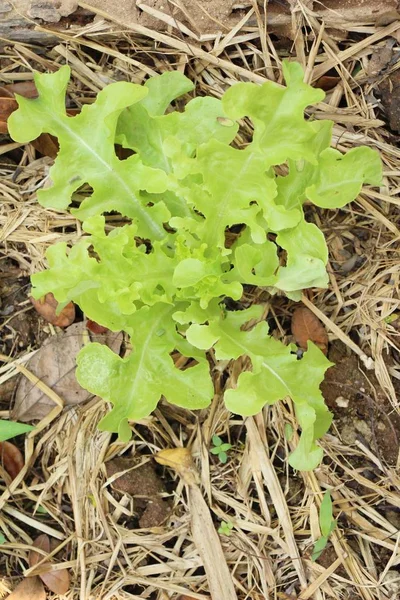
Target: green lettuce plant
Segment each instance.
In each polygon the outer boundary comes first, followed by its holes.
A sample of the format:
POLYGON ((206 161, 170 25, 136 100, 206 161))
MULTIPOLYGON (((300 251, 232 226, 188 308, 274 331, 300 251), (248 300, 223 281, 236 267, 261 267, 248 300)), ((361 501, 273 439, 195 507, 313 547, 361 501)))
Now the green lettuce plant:
POLYGON ((304 107, 322 100, 324 93, 303 83, 303 71, 297 63, 283 64, 286 85, 239 83, 231 87, 220 100, 209 97, 195 97, 181 111, 170 108, 171 102, 193 89, 193 84, 178 71, 151 78, 142 86, 120 81, 104 88, 93 102, 72 118, 65 113, 65 94, 71 70, 66 65, 54 74, 34 74, 39 97, 35 99, 18 98, 19 108, 9 119, 9 130, 16 142, 29 142, 45 131, 57 137, 61 148, 50 172, 51 185, 37 192, 41 205, 61 210, 69 208, 72 215, 81 220, 85 236, 71 248, 60 242, 47 250, 48 270, 32 276, 33 294, 37 299, 51 290, 61 305, 74 300, 89 318, 114 331, 124 330, 130 337, 133 351, 123 359, 99 343, 88 344, 78 355, 77 377, 82 386, 114 405, 99 425, 100 429, 118 433, 123 441, 131 437, 128 421, 144 418, 155 408, 161 396, 179 406, 197 410, 208 406, 214 393, 208 357, 211 352, 218 362, 249 356, 252 368, 239 376, 236 387, 225 392, 226 408, 243 416, 254 415, 266 405, 288 396, 293 400, 302 434, 289 462, 297 469, 311 469, 319 463, 323 452, 316 442, 329 428, 332 419, 318 388, 330 363, 312 342, 300 361, 292 349, 270 336, 261 305, 235 311, 227 310, 226 299, 240 300, 245 284, 282 292, 297 300, 305 287, 327 287, 327 247, 321 230, 304 218, 303 205, 306 200, 325 208, 342 207, 356 197, 364 183, 376 185, 381 182, 381 166, 378 153, 364 146, 343 154, 330 148, 332 122, 305 120, 304 107), (252 140, 240 149, 233 144, 239 128, 238 120, 248 117, 255 127, 252 140), (105 214, 116 211, 128 219, 130 224, 105 231, 105 214), (182 370, 176 368, 170 354, 176 351, 195 360, 195 366, 182 370), (116 156, 115 143, 133 151, 125 161, 116 156), (90 194, 78 193, 85 183, 92 189, 90 194))

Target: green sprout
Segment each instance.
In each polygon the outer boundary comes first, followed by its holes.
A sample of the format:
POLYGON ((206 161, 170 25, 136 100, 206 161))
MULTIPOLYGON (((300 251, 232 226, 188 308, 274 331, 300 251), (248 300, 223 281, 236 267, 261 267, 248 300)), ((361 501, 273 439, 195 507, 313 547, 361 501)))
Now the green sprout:
POLYGON ((232 445, 228 443, 223 443, 223 440, 219 436, 215 435, 211 438, 214 446, 210 451, 212 454, 217 455, 221 463, 225 464, 228 458, 227 451, 231 449, 232 445))
POLYGON ((217 532, 228 537, 231 535, 234 524, 230 521, 224 522, 226 521, 222 521, 220 526, 217 532))
POLYGON ((11 421, 4 420, 0 420, 0 442, 5 441, 14 437, 33 430, 35 427, 28 425, 11 421))
POLYGON ((336 527, 337 521, 333 519, 332 502, 330 493, 328 490, 324 496, 320 508, 319 520, 322 536, 316 541, 311 558, 314 563, 321 555, 327 544, 329 537, 336 527))

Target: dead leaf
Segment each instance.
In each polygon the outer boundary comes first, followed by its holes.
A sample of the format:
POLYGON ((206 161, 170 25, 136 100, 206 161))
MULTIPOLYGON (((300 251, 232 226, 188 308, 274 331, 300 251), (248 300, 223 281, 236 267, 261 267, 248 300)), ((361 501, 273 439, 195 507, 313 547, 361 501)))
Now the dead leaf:
POLYGON ((67 593, 69 589, 70 585, 70 577, 68 569, 60 569, 46 572, 39 575, 41 579, 48 589, 54 593, 59 595, 63 595, 67 593))
POLYGON ((7 97, 0 97, 0 129, 1 133, 8 133, 7 122, 8 118, 18 107, 17 101, 13 98, 7 97))
MULTIPOLYGON (((62 332, 45 340, 42 346, 29 362, 27 368, 63 399, 66 406, 79 404, 87 400, 92 395, 79 385, 75 377, 76 357, 88 337, 84 321, 71 325, 62 332)), ((37 387, 32 384, 26 377, 21 377, 17 388, 14 407, 12 411, 12 419, 24 422, 43 419, 54 407, 54 402, 37 387)), ((93 336, 93 340, 106 345, 115 352, 119 352, 123 337, 123 334, 109 331, 105 334, 93 336)))
POLYGON ((302 349, 307 350, 307 342, 310 340, 320 348, 325 355, 327 354, 328 346, 328 335, 321 321, 316 317, 312 311, 305 307, 299 307, 293 313, 291 325, 291 330, 296 342, 302 349))
POLYGON ((91 332, 90 337, 91 341, 99 343, 108 346, 111 350, 117 354, 119 354, 123 340, 123 332, 116 332, 106 329, 106 332, 91 332))
MULTIPOLYGON (((84 344, 84 334, 86 330, 83 321, 72 325, 60 333, 45 340, 42 346, 29 362, 27 368, 63 399, 66 405, 76 405, 85 401, 92 395, 79 385, 75 377, 76 361, 76 356, 84 344)), ((24 422, 43 419, 54 407, 54 402, 37 387, 32 384, 26 377, 22 376, 17 387, 14 407, 12 411, 12 419, 24 422)))
MULTIPOLYGON (((54 593, 60 595, 66 594, 70 586, 70 580, 69 571, 66 569, 59 569, 61 570, 56 570, 39 573, 38 575, 46 586, 54 593)), ((39 536, 34 540, 33 545, 37 548, 44 551, 47 555, 51 550, 51 543, 50 538, 44 534, 39 536)), ((32 567, 41 562, 44 558, 43 554, 33 551, 29 551, 29 566, 32 567)), ((50 563, 44 561, 39 568, 48 568, 50 563)))
POLYGON ((98 324, 98 323, 90 319, 87 319, 86 323, 86 327, 92 332, 96 334, 103 334, 110 330, 108 330, 108 328, 98 324))
POLYGON ((43 584, 39 578, 40 577, 29 577, 25 579, 20 582, 12 593, 8 596, 7 600, 46 600, 46 593, 44 589, 43 584))
POLYGON ((30 300, 38 313, 49 322, 54 325, 64 328, 67 327, 73 323, 75 319, 75 306, 73 302, 69 302, 61 311, 58 315, 56 311, 59 304, 52 293, 49 293, 41 299, 37 300, 30 296, 30 300))
POLYGON ((29 81, 23 81, 10 84, 4 86, 0 86, 0 97, 12 97, 16 94, 20 95, 26 98, 38 98, 38 92, 35 85, 33 80, 29 81))
POLYGON ((47 133, 42 133, 37 139, 31 142, 32 146, 41 154, 49 157, 55 159, 58 153, 59 149, 57 138, 47 133))
POLYGON ((314 87, 323 89, 325 91, 329 91, 335 88, 337 84, 341 81, 340 77, 323 75, 315 82, 314 87))
POLYGON ((15 479, 24 466, 24 459, 22 454, 20 450, 13 444, 7 441, 3 441, 5 442, 0 442, 0 452, 1 464, 5 470, 10 476, 12 480, 15 479))
MULTIPOLYGON (((42 551, 46 554, 50 554, 50 538, 46 534, 42 534, 34 540, 32 545, 42 551)), ((44 555, 38 552, 30 550, 28 558, 29 567, 32 567, 43 560, 44 555)))

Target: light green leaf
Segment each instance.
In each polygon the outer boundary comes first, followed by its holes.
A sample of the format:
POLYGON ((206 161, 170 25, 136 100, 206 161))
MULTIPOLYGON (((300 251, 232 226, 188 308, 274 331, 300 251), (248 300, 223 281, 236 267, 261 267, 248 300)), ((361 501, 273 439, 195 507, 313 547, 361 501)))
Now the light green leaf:
POLYGON ((332 523, 335 527, 335 522, 333 518, 332 499, 329 491, 326 491, 322 500, 320 508, 319 519, 320 524, 321 532, 323 536, 328 537, 332 531, 332 523))
POLYGON ((248 243, 238 245, 235 249, 234 255, 235 261, 235 267, 230 276, 235 277, 242 283, 258 286, 273 286, 277 280, 276 272, 279 266, 279 262, 276 245, 267 240, 262 246, 248 244, 248 243))
MULTIPOLYGON (((296 160, 287 160, 289 171, 287 175, 283 176, 278 176, 276 179, 278 194, 276 198, 276 203, 290 210, 301 207, 305 199, 305 189, 313 180, 313 178, 318 171, 318 166, 315 166, 303 159, 296 160)), ((316 156, 319 157, 322 151, 330 147, 331 142, 333 121, 316 121, 310 123, 315 132, 315 136, 313 144, 316 156)))
POLYGON ((223 444, 219 447, 220 451, 227 451, 231 449, 232 447, 232 445, 228 443, 225 443, 223 444))
POLYGON ((51 291, 59 302, 75 301, 88 317, 114 330, 124 329, 128 326, 126 316, 131 314, 144 303, 150 306, 160 302, 171 304, 176 291, 172 279, 177 260, 168 256, 164 251, 163 246, 155 241, 151 252, 146 253, 144 246, 137 246, 134 239, 138 228, 134 224, 114 229, 107 236, 104 229, 104 217, 98 216, 86 220, 84 227, 92 235, 77 243, 68 253, 65 243, 50 246, 46 254, 50 269, 32 276, 34 298, 38 298, 51 291), (95 251, 97 258, 89 255, 90 247, 95 251))
POLYGON ((209 404, 213 395, 213 388, 208 365, 205 358, 195 366, 182 371, 176 368, 170 355, 179 337, 173 324, 171 307, 163 305, 156 305, 152 307, 143 307, 130 317, 128 332, 132 336, 133 350, 127 358, 122 359, 105 346, 98 344, 89 344, 79 354, 77 360, 78 366, 76 374, 80 384, 94 394, 113 404, 113 410, 98 424, 101 430, 119 432, 122 426, 126 437, 127 430, 126 425, 127 420, 138 420, 150 414, 155 408, 162 395, 170 402, 191 409, 204 408, 209 404))
POLYGON ((235 122, 230 127, 222 126, 221 121, 225 116, 222 106, 221 101, 213 98, 195 98, 187 104, 183 113, 175 112, 160 116, 152 116, 147 112, 143 101, 131 106, 123 112, 118 122, 117 139, 123 146, 133 149, 141 155, 144 164, 162 169, 167 173, 173 173, 179 162, 184 157, 191 157, 197 147, 214 137, 227 145, 234 139, 238 128, 235 122), (171 152, 172 147, 176 152, 171 152))
POLYGON ((175 269, 172 280, 174 285, 181 290, 176 294, 180 298, 185 298, 189 299, 196 298, 200 298, 200 308, 205 309, 213 298, 223 296, 228 296, 238 301, 242 295, 243 288, 239 282, 230 280, 224 269, 224 260, 222 256, 217 256, 209 259, 189 258, 181 260, 175 269))
POLYGON ((172 101, 190 91, 194 89, 194 84, 179 71, 170 71, 150 78, 146 82, 144 86, 149 92, 140 103, 146 110, 151 117, 163 115, 166 110, 172 101))
POLYGON ((367 147, 350 149, 345 155, 331 148, 324 150, 320 157, 317 172, 313 178, 313 183, 306 190, 306 195, 308 199, 318 206, 325 208, 341 208, 356 198, 365 182, 374 185, 380 185, 382 180, 382 164, 378 152, 367 147))
POLYGON ((227 462, 228 458, 227 452, 221 451, 218 456, 221 463, 225 464, 227 462))
POLYGON ((382 164, 378 153, 370 148, 366 147, 350 149, 345 155, 331 148, 324 149, 319 156, 318 165, 312 165, 304 161, 289 161, 289 172, 287 176, 277 178, 278 195, 276 202, 289 210, 301 205, 308 199, 318 206, 326 208, 341 208, 356 198, 365 183, 380 185, 382 178, 382 164))
POLYGON ((33 430, 35 428, 32 426, 16 422, 4 420, 0 420, 0 442, 4 441, 33 430))
POLYGON ((323 234, 316 225, 301 220, 297 226, 292 229, 279 232, 277 236, 277 244, 287 251, 287 259, 286 266, 279 268, 277 281, 274 285, 278 289, 289 292, 311 287, 327 287, 328 281, 328 276, 326 272, 326 265, 328 258, 328 253, 325 240, 323 234))
POLYGON ((205 350, 212 342, 217 360, 235 359, 244 355, 251 359, 252 370, 240 374, 236 388, 225 391, 225 401, 227 408, 233 412, 246 416, 257 414, 265 404, 272 404, 286 397, 290 397, 295 404, 296 412, 302 431, 299 445, 288 460, 295 469, 310 470, 319 464, 323 451, 315 444, 315 440, 326 432, 330 425, 332 417, 325 404, 319 388, 326 370, 331 364, 317 347, 311 343, 302 360, 298 360, 289 347, 269 336, 266 322, 259 323, 251 331, 244 331, 239 328, 253 317, 260 316, 260 307, 254 307, 250 309, 227 314, 225 318, 212 321, 207 325, 192 324, 187 331, 187 340, 195 346, 205 350))
POLYGON ((313 124, 304 120, 304 110, 309 105, 323 100, 325 94, 321 89, 315 88, 303 83, 303 71, 299 63, 283 61, 283 69, 287 87, 283 88, 270 81, 260 86, 252 83, 239 83, 232 86, 225 94, 222 101, 225 111, 230 118, 237 119, 247 116, 252 119, 254 126, 253 142, 246 148, 250 152, 261 152, 265 157, 265 168, 283 163, 289 158, 294 160, 303 159, 316 164, 317 158, 317 152, 314 144, 317 132, 313 124))
POLYGON ((311 559, 314 563, 320 557, 328 542, 328 538, 322 536, 315 542, 313 552, 311 558, 311 559))
MULTIPOLYGON (((302 206, 307 199, 322 207, 339 207, 354 199, 364 183, 379 185, 382 171, 378 155, 369 148, 357 148, 344 155, 330 148, 332 123, 304 119, 305 106, 323 99, 323 92, 304 83, 300 64, 283 62, 286 89, 270 81, 259 87, 250 83, 233 85, 221 99, 196 97, 180 113, 169 104, 194 87, 181 73, 171 72, 149 79, 143 87, 121 81, 106 87, 78 116, 70 118, 65 112, 65 97, 69 74, 68 66, 52 74, 35 74, 38 99, 18 98, 19 108, 9 119, 9 128, 16 141, 28 142, 44 131, 57 136, 61 148, 50 174, 50 186, 37 194, 44 206, 63 210, 72 202, 81 204, 70 211, 83 221, 84 236, 70 249, 62 243, 48 249, 49 270, 33 275, 33 295, 39 298, 51 290, 61 306, 73 299, 89 318, 115 331, 122 330, 130 336, 134 350, 123 359, 104 346, 89 343, 78 356, 78 377, 82 385, 113 404, 113 409, 103 420, 100 428, 117 432, 123 441, 131 436, 129 421, 148 416, 161 397, 188 409, 207 407, 214 392, 205 353, 212 348, 216 360, 227 361, 247 355, 250 370, 239 375, 236 388, 228 390, 224 396, 229 409, 246 417, 283 398, 292 397, 302 434, 289 463, 298 470, 316 467, 323 453, 316 441, 329 429, 331 418, 318 387, 329 362, 312 343, 302 359, 270 335, 265 320, 249 328, 262 318, 264 308, 258 305, 244 311, 228 311, 228 299, 241 300, 244 285, 263 286, 273 293, 279 290, 291 298, 299 298, 304 288, 327 286, 327 249, 324 237, 314 224, 305 222, 302 206), (254 138, 243 148, 243 135, 231 146, 239 127, 234 121, 248 116, 254 124, 254 138), (170 354, 176 351, 195 360, 197 365, 182 371, 176 368, 170 354), (134 151, 126 160, 118 160, 114 144, 120 144, 134 151), (101 216, 111 211, 127 217, 127 225, 114 227, 117 221, 101 216)), ((216 449, 222 462, 230 445, 221 443, 216 449)))
POLYGON ((285 439, 289 442, 292 440, 294 432, 292 425, 289 423, 285 423, 284 430, 285 439))
MULTIPOLYGON (((256 219, 262 208, 268 213, 268 207, 273 205, 273 199, 276 194, 276 186, 273 175, 267 173, 265 159, 262 155, 239 150, 226 145, 214 139, 198 148, 197 157, 192 171, 201 173, 204 183, 192 192, 191 200, 197 209, 206 217, 202 227, 195 231, 210 248, 216 247, 225 248, 225 231, 226 227, 243 222, 248 225, 255 243, 263 243, 265 239, 265 232, 256 219)), ((266 220, 269 215, 265 214, 266 220)))
POLYGON ((147 207, 141 197, 141 190, 156 193, 163 193, 167 187, 167 177, 163 171, 145 166, 137 154, 122 162, 116 156, 114 146, 118 117, 125 108, 144 98, 148 91, 144 87, 124 82, 111 84, 102 90, 93 104, 84 106, 80 114, 74 117, 67 116, 64 104, 65 91, 70 72, 69 67, 63 67, 54 74, 35 74, 35 82, 40 97, 31 101, 18 96, 19 109, 11 115, 8 123, 11 136, 17 141, 26 142, 36 138, 43 132, 50 133, 58 138, 60 149, 54 165, 49 171, 53 186, 38 192, 38 198, 43 206, 64 210, 71 203, 71 194, 86 182, 93 188, 93 194, 84 200, 79 208, 70 210, 80 219, 114 210, 137 221, 139 235, 163 240, 165 233, 162 224, 170 215, 163 204, 147 207))

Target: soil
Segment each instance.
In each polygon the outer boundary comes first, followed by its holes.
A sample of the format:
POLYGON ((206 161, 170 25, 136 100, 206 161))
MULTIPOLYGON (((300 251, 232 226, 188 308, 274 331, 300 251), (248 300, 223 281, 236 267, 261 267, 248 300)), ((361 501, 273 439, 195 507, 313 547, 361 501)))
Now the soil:
POLYGON ((120 457, 112 460, 106 463, 106 470, 108 478, 118 473, 122 472, 123 474, 112 482, 112 487, 119 492, 131 495, 135 501, 135 509, 138 515, 138 523, 140 528, 147 528, 156 527, 162 524, 170 514, 170 503, 162 498, 166 493, 166 489, 164 483, 150 462, 142 462, 142 457, 126 458, 120 457))
POLYGON ((0 339, 0 352, 7 355, 16 348, 21 351, 34 346, 40 345, 47 335, 43 330, 44 322, 38 314, 32 308, 28 299, 28 291, 30 287, 29 277, 11 261, 6 261, 0 262, 0 317, 2 325, 2 329, 0 339))
POLYGON ((330 347, 328 358, 336 364, 328 370, 321 389, 327 405, 334 415, 333 428, 345 445, 353 445, 358 441, 366 445, 382 462, 395 466, 399 448, 400 417, 394 411, 379 384, 373 372, 365 372, 356 355, 349 353, 347 348, 339 341, 335 341, 330 347))

